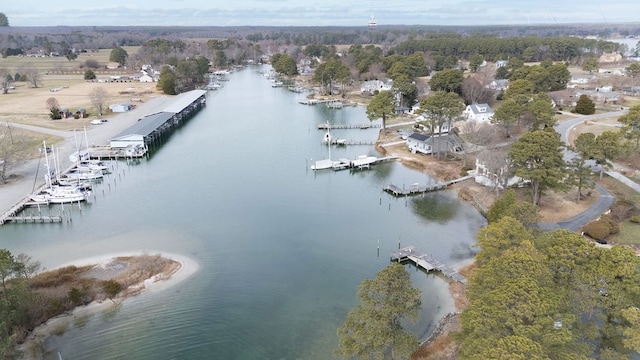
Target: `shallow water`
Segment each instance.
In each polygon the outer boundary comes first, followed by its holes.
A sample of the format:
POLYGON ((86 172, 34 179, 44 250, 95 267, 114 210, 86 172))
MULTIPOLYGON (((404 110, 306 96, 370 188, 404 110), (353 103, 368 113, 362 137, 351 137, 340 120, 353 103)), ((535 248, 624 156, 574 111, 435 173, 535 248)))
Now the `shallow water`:
MULTIPOLYGON (((116 309, 82 319, 45 343, 49 358, 56 359, 58 351, 67 359, 104 359, 137 358, 193 359, 330 359, 337 344, 336 329, 341 325, 349 309, 356 304, 356 287, 364 278, 372 278, 389 263, 389 252, 401 245, 415 245, 451 265, 470 257, 475 232, 485 223, 481 215, 447 191, 411 198, 395 199, 381 191, 390 182, 398 185, 434 181, 397 163, 382 164, 365 171, 310 171, 312 161, 328 157, 327 147, 320 144, 324 132, 315 129, 318 123, 368 123, 364 109, 350 107, 337 110, 297 104, 303 95, 274 87, 254 67, 231 74, 223 89, 209 94, 207 107, 176 132, 147 160, 129 164, 122 162, 114 164, 114 173, 97 186, 91 203, 73 211, 72 223, 8 225, 0 228, 1 245, 15 253, 26 252, 49 268, 80 259, 108 253, 145 250, 176 253, 191 257, 199 263, 199 271, 185 281, 162 292, 139 295, 116 309)), ((445 281, 409 267, 414 285, 424 290, 421 320, 410 329, 424 338, 440 317, 454 308, 445 281)), ((378 155, 371 145, 332 148, 331 158, 378 155)), ((379 129, 333 131, 337 137, 358 140, 374 140, 379 129)))

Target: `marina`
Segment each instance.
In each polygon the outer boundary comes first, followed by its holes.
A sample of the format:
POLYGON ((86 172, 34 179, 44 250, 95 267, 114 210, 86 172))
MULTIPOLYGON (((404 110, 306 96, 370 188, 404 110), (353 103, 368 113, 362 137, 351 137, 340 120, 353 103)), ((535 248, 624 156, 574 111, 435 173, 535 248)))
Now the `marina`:
POLYGON ((392 261, 403 262, 412 262, 417 267, 426 272, 437 271, 441 273, 448 278, 466 285, 467 281, 465 277, 440 261, 434 259, 432 255, 417 249, 413 246, 408 246, 395 251, 391 251, 390 256, 392 261))
MULTIPOLYGON (((194 116, 206 103, 205 90, 194 90, 174 97, 160 112, 153 113, 143 117, 133 126, 112 138, 109 145, 89 146, 82 150, 79 149, 68 157, 76 164, 63 171, 56 166, 57 160, 53 159, 54 165, 50 168, 48 156, 45 151, 46 167, 45 184, 33 193, 26 195, 24 199, 7 211, 0 215, 0 225, 10 222, 20 223, 37 222, 57 222, 62 217, 37 215, 18 216, 31 205, 42 205, 72 203, 77 203, 85 201, 89 198, 91 186, 83 185, 87 182, 102 179, 105 174, 103 166, 99 167, 95 161, 110 159, 119 160, 145 157, 150 146, 160 146, 172 131, 194 116)), ((47 144, 43 144, 43 148, 47 148, 47 144)))
MULTIPOLYGON (((338 342, 336 329, 342 325, 348 312, 357 304, 357 286, 365 279, 371 279, 389 264, 389 252, 398 248, 398 239, 413 239, 410 243, 450 266, 466 260, 478 229, 487 222, 472 206, 459 200, 454 192, 442 191, 400 201, 380 193, 385 184, 423 182, 429 177, 396 161, 382 162, 361 171, 311 171, 312 159, 327 158, 327 146, 319 143, 324 132, 315 130, 316 123, 353 124, 368 122, 364 107, 349 107, 338 110, 297 105, 298 94, 273 88, 257 71, 266 67, 234 71, 222 90, 206 93, 207 104, 186 124, 149 147, 148 159, 109 162, 115 169, 94 187, 89 203, 42 207, 42 215, 56 216, 60 207, 73 214, 73 220, 51 223, 18 223, 0 227, 3 246, 14 254, 26 253, 49 270, 115 255, 138 253, 176 255, 192 259, 199 266, 194 274, 164 290, 146 292, 99 312, 76 321, 71 316, 65 330, 41 343, 45 359, 55 358, 60 351, 66 359, 166 359, 210 359, 212 354, 225 359, 331 359, 338 342), (379 253, 375 241, 380 238, 379 253)), ((406 328, 422 340, 434 329, 439 319, 455 309, 444 277, 427 275, 406 265, 414 286, 424 289, 419 321, 406 328)), ((359 147, 331 147, 332 160, 355 159, 361 155, 381 157, 375 148, 359 147)), ((379 128, 347 130, 341 136, 367 140, 376 139, 379 128)), ((148 113, 162 109, 168 100, 164 99, 148 113)), ((150 109, 151 98, 135 111, 150 109)), ((39 215, 34 206, 21 215, 39 215)))

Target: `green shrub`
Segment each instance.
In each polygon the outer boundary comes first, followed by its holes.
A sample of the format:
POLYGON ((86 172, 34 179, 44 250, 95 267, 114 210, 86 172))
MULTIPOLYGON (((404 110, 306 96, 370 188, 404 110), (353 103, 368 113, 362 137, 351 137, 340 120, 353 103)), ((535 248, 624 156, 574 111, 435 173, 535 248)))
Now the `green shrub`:
POLYGON ((102 284, 103 289, 109 298, 113 298, 120 292, 122 288, 120 284, 114 280, 106 280, 108 281, 103 281, 102 284))
POLYGON ((92 80, 96 79, 96 76, 94 72, 90 69, 89 69, 85 71, 84 75, 84 79, 87 80, 92 80))
POLYGON ((640 223, 640 217, 636 215, 637 216, 633 216, 630 218, 630 222, 635 223, 640 223))
POLYGON ((584 226, 583 231, 590 237, 596 240, 604 240, 607 236, 611 234, 611 230, 610 226, 606 223, 601 221, 595 221, 591 222, 584 226))

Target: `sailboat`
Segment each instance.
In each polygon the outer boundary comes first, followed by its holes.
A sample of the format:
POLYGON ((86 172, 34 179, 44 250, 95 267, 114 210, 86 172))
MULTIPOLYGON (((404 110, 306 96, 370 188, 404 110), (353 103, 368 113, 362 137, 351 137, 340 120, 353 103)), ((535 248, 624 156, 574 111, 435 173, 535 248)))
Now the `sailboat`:
MULTIPOLYGON (((74 138, 76 142, 76 150, 75 155, 70 156, 70 160, 73 159, 76 164, 75 168, 70 172, 64 175, 63 178, 67 180, 94 180, 102 178, 104 173, 107 168, 106 166, 96 166, 89 162, 89 155, 88 140, 87 143, 87 147, 85 151, 81 151, 74 131, 74 138)), ((86 137, 86 127, 85 130, 85 139, 86 137)))
MULTIPOLYGON (((57 204, 78 202, 87 200, 89 196, 89 191, 83 191, 76 186, 70 185, 54 185, 52 182, 52 173, 49 164, 48 156, 45 152, 45 164, 47 169, 46 180, 46 186, 40 191, 30 196, 30 200, 41 203, 57 204)), ((43 141, 44 148, 47 144, 43 141)))
POLYGON ((318 170, 329 169, 333 167, 333 162, 331 159, 331 135, 327 126, 327 131, 324 136, 323 141, 323 143, 326 143, 328 148, 329 154, 329 158, 316 161, 315 162, 311 167, 312 170, 318 170))

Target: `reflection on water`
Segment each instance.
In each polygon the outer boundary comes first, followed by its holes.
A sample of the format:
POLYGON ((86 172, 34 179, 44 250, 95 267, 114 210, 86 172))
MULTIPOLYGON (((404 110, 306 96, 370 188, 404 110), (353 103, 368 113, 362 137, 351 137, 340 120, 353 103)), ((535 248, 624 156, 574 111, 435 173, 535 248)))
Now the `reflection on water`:
POLYGON ((440 224, 445 224, 454 218, 458 212, 458 210, 460 203, 457 199, 454 199, 449 196, 444 196, 440 193, 427 193, 425 194, 416 196, 412 199, 411 203, 416 214, 420 217, 428 221, 436 222, 440 224))
MULTIPOLYGON (((381 164, 364 171, 316 172, 309 170, 310 159, 326 158, 327 148, 319 143, 324 132, 317 130, 318 123, 368 123, 364 108, 347 107, 330 111, 322 106, 307 106, 296 104, 301 95, 274 88, 254 68, 233 73, 224 88, 209 96, 206 108, 175 132, 148 159, 136 164, 118 163, 118 168, 96 187, 93 200, 80 211, 75 209, 72 223, 15 225, 0 228, 2 244, 14 253, 26 252, 49 268, 88 257, 137 251, 174 253, 189 256, 199 263, 199 271, 187 280, 162 292, 142 294, 123 303, 119 308, 72 323, 62 336, 52 338, 45 346, 53 357, 59 350, 68 359, 145 358, 210 359, 212 354, 221 359, 330 359, 337 344, 336 331, 357 300, 356 287, 366 278, 371 278, 389 263, 389 251, 412 244, 452 266, 464 258, 484 220, 472 207, 458 201, 453 193, 443 192, 410 198, 395 199, 381 190, 390 183, 405 184, 430 181, 427 176, 394 163, 381 164)), ((414 285, 423 290, 421 321, 407 326, 420 337, 428 332, 442 316, 454 309, 445 280, 407 265, 414 285)), ((332 147, 332 158, 353 158, 366 154, 379 156, 371 146, 332 147)), ((334 131, 342 138, 371 141, 376 138, 379 128, 334 131)))

